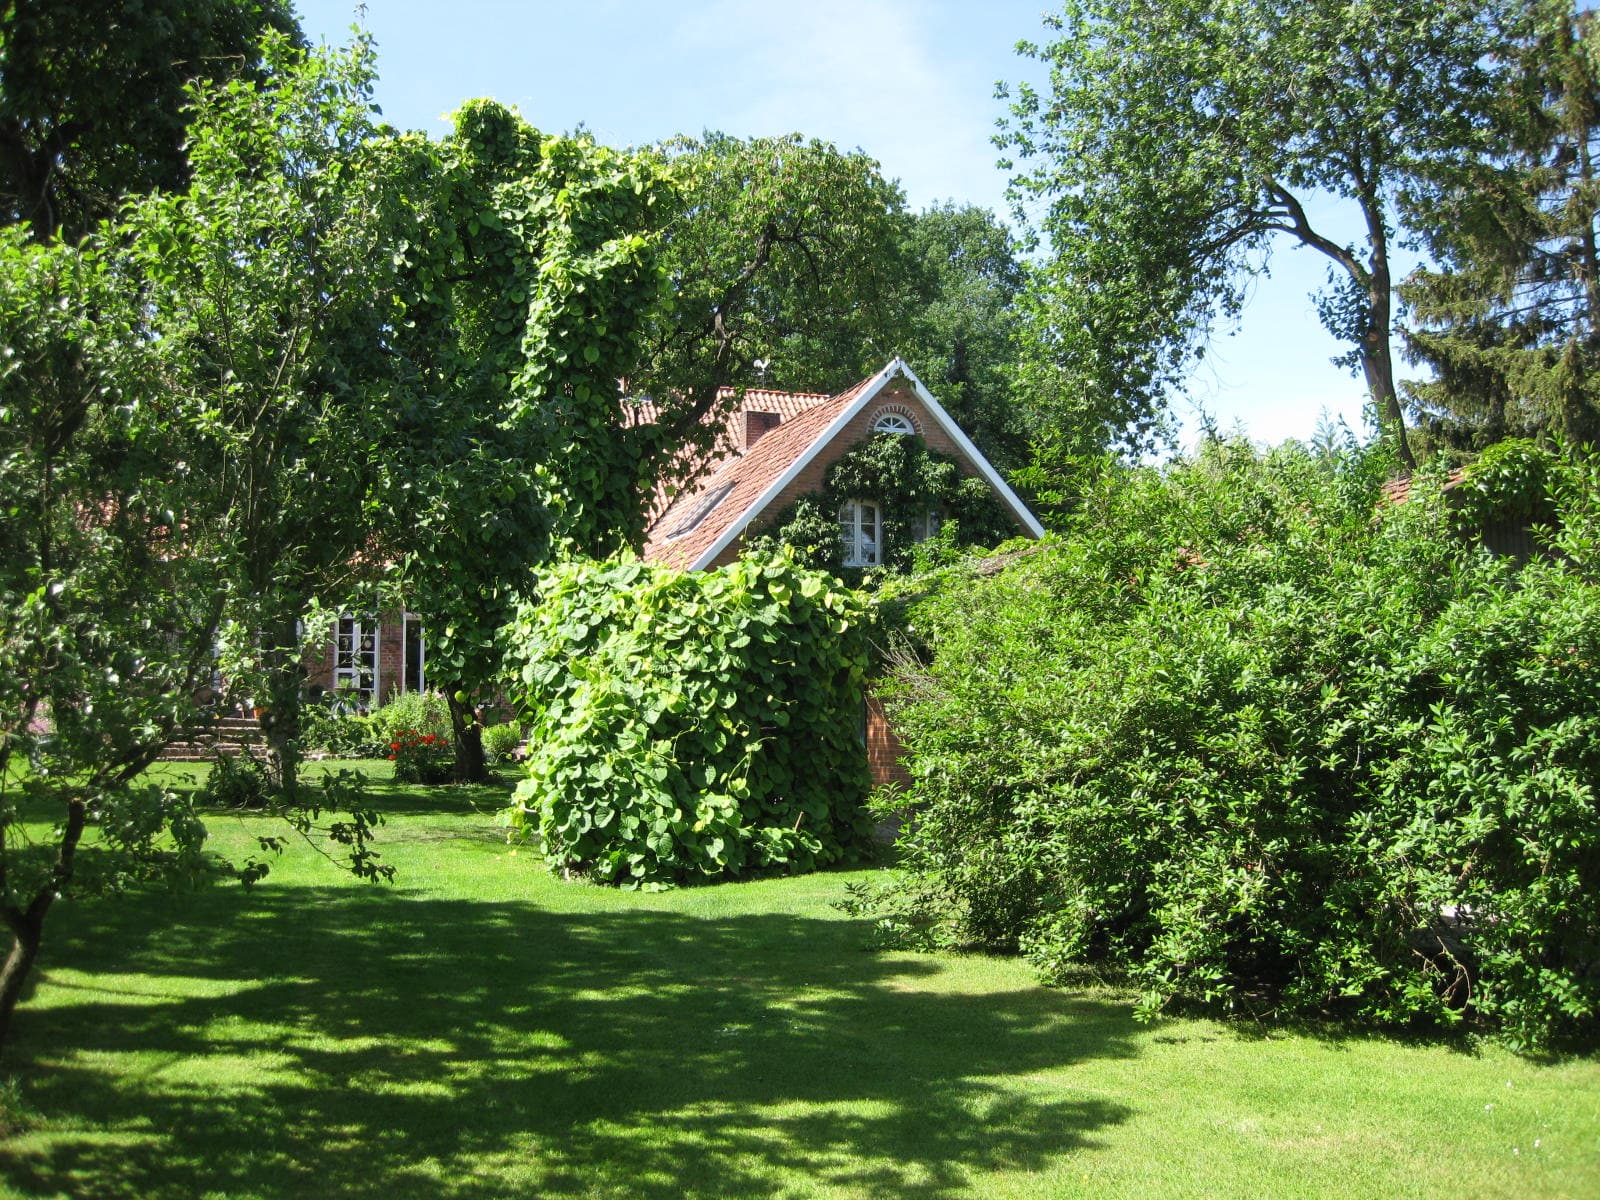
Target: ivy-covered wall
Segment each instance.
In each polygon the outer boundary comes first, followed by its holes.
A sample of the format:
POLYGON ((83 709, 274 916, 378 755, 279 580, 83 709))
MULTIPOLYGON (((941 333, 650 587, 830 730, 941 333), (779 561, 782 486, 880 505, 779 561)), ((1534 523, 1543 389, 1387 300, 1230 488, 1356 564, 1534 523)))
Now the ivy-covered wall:
POLYGON ((839 515, 841 506, 850 499, 875 502, 879 514, 880 566, 896 572, 910 568, 913 547, 924 538, 928 513, 938 516, 941 540, 958 546, 991 545, 1017 533, 1016 521, 986 481, 963 474, 955 457, 929 448, 919 435, 877 433, 846 452, 825 471, 823 490, 800 497, 778 512, 762 532, 747 542, 752 554, 770 554, 788 545, 803 564, 859 583, 865 571, 845 565, 839 515))
POLYGON ((632 561, 567 563, 543 576, 538 604, 524 607, 511 628, 512 698, 529 732, 528 776, 515 794, 512 823, 534 841, 552 867, 631 886, 812 868, 851 858, 871 842, 872 824, 861 807, 870 783, 860 733, 868 649, 866 601, 827 576, 784 554, 765 559, 747 558, 713 571, 688 573, 632 561))

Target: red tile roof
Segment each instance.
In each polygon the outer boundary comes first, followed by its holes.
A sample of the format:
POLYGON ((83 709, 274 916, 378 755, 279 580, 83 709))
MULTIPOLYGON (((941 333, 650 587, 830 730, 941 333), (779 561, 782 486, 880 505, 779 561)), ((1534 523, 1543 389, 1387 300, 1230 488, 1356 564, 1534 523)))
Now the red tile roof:
MULTIPOLYGON (((831 397, 824 393, 790 392, 751 388, 738 397, 731 408, 726 405, 735 395, 734 388, 719 389, 717 409, 702 419, 705 424, 722 426, 708 449, 687 448, 656 482, 647 507, 647 526, 654 527, 675 499, 685 498, 728 460, 739 455, 743 439, 743 415, 750 412, 778 413, 781 426, 808 409, 827 402, 831 397)), ((650 424, 659 419, 660 407, 655 401, 645 398, 634 402, 628 414, 628 425, 650 424)))
MULTIPOLYGON (((1391 480, 1382 485, 1382 495, 1385 500, 1394 504, 1403 504, 1409 500, 1412 484, 1412 476, 1406 475, 1391 480)), ((1465 478, 1465 468, 1456 468, 1448 476, 1442 490, 1448 491, 1461 484, 1465 478)))
POLYGON ((751 411, 777 411, 784 414, 782 422, 742 453, 729 448, 723 456, 709 463, 698 479, 666 511, 652 520, 643 554, 644 559, 686 570, 745 516, 760 497, 812 446, 832 424, 878 377, 874 375, 832 398, 805 393, 746 392, 745 409, 751 411), (722 491, 694 527, 679 532, 699 503, 722 491), (761 404, 780 404, 786 407, 766 408, 761 404), (760 404, 751 404, 751 396, 759 397, 760 404))

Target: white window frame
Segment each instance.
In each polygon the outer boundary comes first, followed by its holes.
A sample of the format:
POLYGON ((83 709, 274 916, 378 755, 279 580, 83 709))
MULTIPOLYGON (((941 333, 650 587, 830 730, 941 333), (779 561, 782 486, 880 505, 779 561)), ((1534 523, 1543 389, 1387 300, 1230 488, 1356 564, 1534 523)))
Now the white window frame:
POLYGON ((358 707, 364 710, 375 706, 380 696, 380 646, 381 624, 376 618, 369 618, 342 612, 335 625, 334 640, 333 688, 336 695, 343 686, 353 685, 353 690, 358 699, 358 707), (371 686, 367 689, 361 686, 362 667, 355 657, 370 631, 370 663, 371 686), (347 621, 350 627, 348 642, 351 667, 341 666, 341 658, 345 652, 347 621))
POLYGON ((915 435, 916 429, 910 418, 901 413, 890 411, 882 414, 876 419, 873 428, 874 432, 901 435, 915 435))
POLYGON ((850 567, 868 567, 880 565, 882 561, 881 544, 882 535, 881 512, 876 502, 852 499, 844 502, 839 511, 840 534, 843 551, 843 565, 850 567))

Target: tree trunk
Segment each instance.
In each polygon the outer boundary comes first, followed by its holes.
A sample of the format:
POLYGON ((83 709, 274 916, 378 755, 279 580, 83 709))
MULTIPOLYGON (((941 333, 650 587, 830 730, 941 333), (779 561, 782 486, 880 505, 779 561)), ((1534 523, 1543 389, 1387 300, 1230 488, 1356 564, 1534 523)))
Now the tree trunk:
POLYGON ((456 694, 466 694, 463 688, 458 685, 446 688, 445 692, 452 723, 454 755, 454 778, 456 783, 483 783, 489 780, 482 742, 482 726, 473 707, 456 700, 456 694))
POLYGON ((80 798, 68 802, 55 864, 50 876, 26 910, 7 905, 2 915, 13 936, 12 947, 0 969, 0 1049, 4 1046, 11 1019, 39 950, 45 916, 57 896, 65 891, 73 876, 76 851, 87 821, 87 804, 80 798))
POLYGON ((1360 180, 1371 252, 1365 284, 1368 303, 1366 328, 1362 332, 1361 352, 1363 369, 1370 394, 1378 407, 1382 423, 1395 440, 1402 466, 1408 473, 1416 468, 1416 461, 1411 449, 1394 378, 1390 333, 1393 320, 1393 288, 1388 253, 1388 235, 1380 200, 1368 190, 1364 175, 1360 180))
POLYGON ((300 752, 299 740, 301 691, 304 683, 304 673, 300 653, 297 621, 289 618, 277 631, 267 655, 268 702, 260 719, 268 750, 268 773, 284 799, 292 803, 297 793, 300 752))
MULTIPOLYGON (((12 947, 0 968, 0 1050, 4 1047, 13 1015, 36 958, 41 941, 44 909, 40 908, 37 921, 32 918, 32 912, 8 911, 7 916, 13 935, 12 947)), ((44 907, 48 907, 48 898, 44 907)))
POLYGON ((1383 429, 1395 439, 1402 465, 1409 472, 1416 464, 1409 442, 1394 380, 1390 335, 1393 313, 1393 290, 1388 254, 1389 236, 1379 190, 1370 183, 1366 170, 1353 170, 1352 181, 1360 196, 1371 252, 1368 263, 1362 264, 1352 250, 1313 229, 1302 203, 1284 186, 1272 181, 1267 192, 1280 209, 1270 213, 1266 228, 1290 234, 1332 260, 1365 295, 1365 322, 1360 330, 1347 330, 1337 318, 1325 326, 1339 338, 1357 334, 1362 365, 1370 396, 1378 408, 1383 429))
POLYGON ((1392 357, 1385 324, 1379 330, 1369 329, 1362 346, 1362 364, 1369 391, 1378 407, 1383 426, 1395 439, 1402 465, 1408 471, 1416 469, 1416 461, 1411 449, 1393 375, 1392 357))

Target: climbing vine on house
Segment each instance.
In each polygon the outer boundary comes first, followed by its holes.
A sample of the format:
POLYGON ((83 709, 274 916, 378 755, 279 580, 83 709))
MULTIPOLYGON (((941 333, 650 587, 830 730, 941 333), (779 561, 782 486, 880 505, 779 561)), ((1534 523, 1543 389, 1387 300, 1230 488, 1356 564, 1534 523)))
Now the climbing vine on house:
POLYGON ((1528 439, 1507 439, 1484 450, 1465 470, 1459 487, 1453 489, 1452 504, 1459 531, 1478 534, 1492 522, 1508 521, 1547 526, 1558 519, 1553 495, 1563 462, 1555 452, 1528 439))
POLYGON ((867 658, 868 607, 860 595, 785 555, 746 558, 712 572, 686 573, 636 562, 568 562, 542 575, 538 603, 523 607, 508 634, 516 673, 508 692, 529 727, 527 772, 509 811, 513 827, 536 845, 553 868, 630 886, 676 883, 764 871, 797 872, 852 858, 870 842, 872 826, 861 807, 870 783, 859 736, 867 658))
POLYGON ((864 570, 845 567, 838 512, 849 499, 871 501, 878 506, 878 534, 882 566, 899 572, 911 567, 912 547, 927 537, 930 513, 943 537, 959 545, 991 545, 1012 535, 1016 526, 986 481, 963 475, 955 458, 928 448, 920 437, 881 432, 850 450, 826 470, 823 491, 801 497, 780 512, 767 533, 751 541, 753 553, 770 553, 785 545, 792 548, 803 564, 859 581, 864 570))

